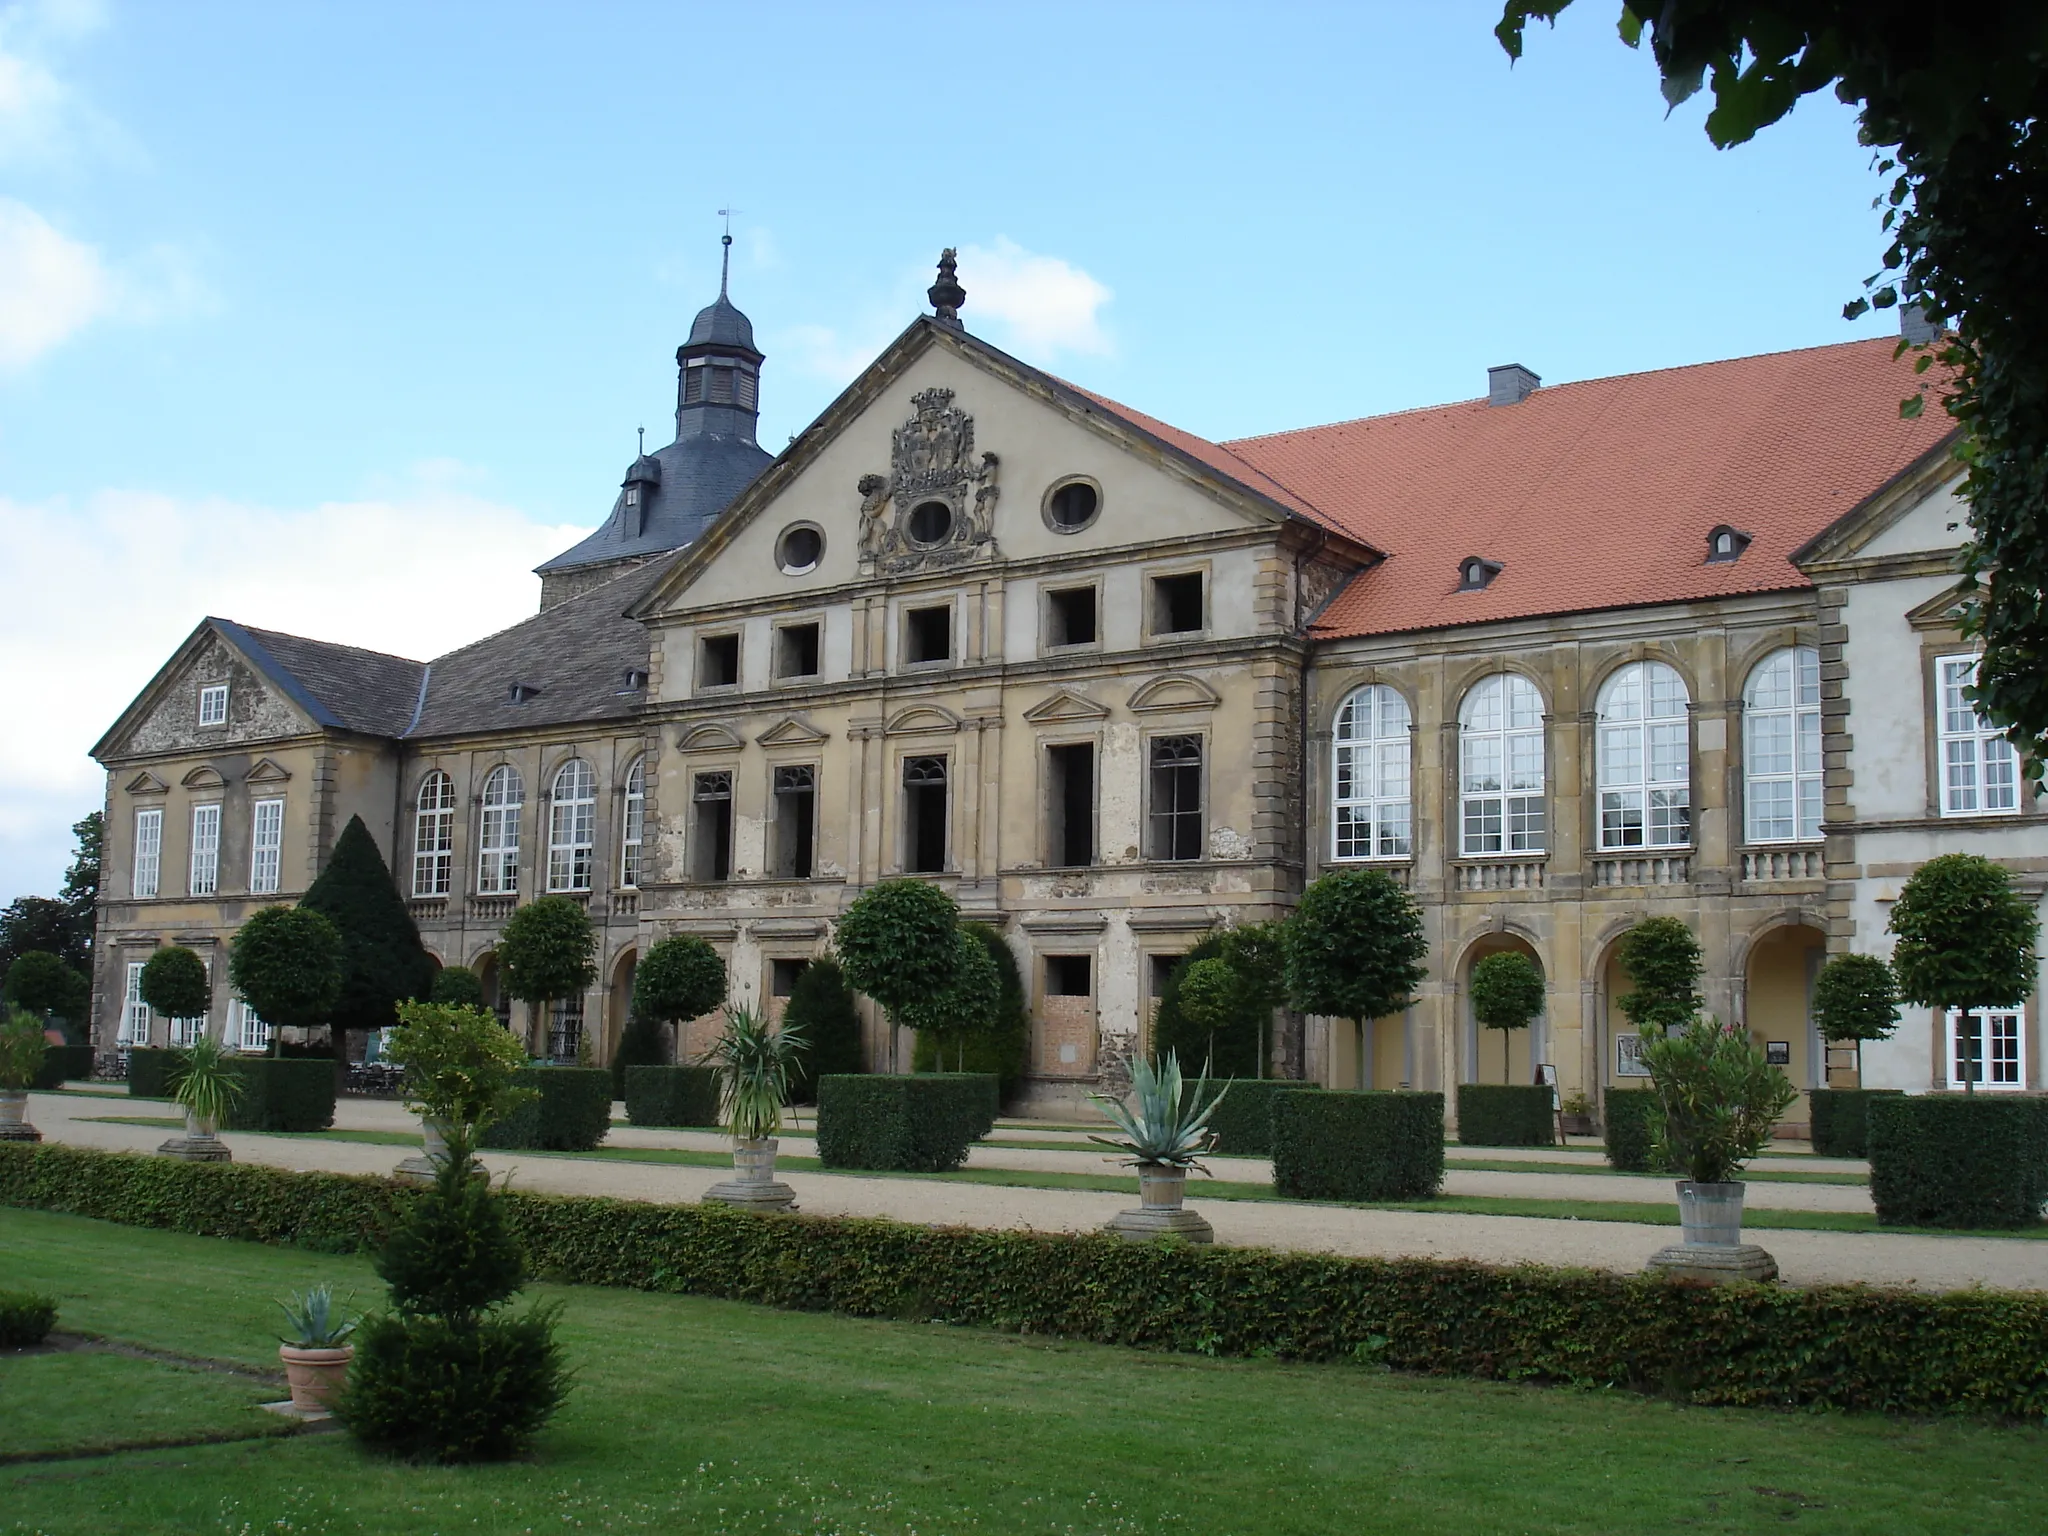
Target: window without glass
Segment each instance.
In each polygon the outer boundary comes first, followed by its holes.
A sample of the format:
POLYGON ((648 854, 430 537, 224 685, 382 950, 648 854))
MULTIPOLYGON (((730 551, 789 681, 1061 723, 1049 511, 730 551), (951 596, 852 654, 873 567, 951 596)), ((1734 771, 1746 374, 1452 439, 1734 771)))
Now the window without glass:
POLYGON ((1973 655, 1942 657, 1936 662, 1940 696, 1938 734, 1942 782, 1941 812, 1945 815, 2015 812, 2018 808, 2018 771, 2016 750, 2003 733, 1977 713, 1964 691, 1974 683, 1979 658, 1973 655))
POLYGON ((1820 838, 1822 783, 1819 654, 1813 647, 1781 649, 1764 658, 1751 672, 1744 691, 1744 756, 1747 833, 1750 842, 1790 842, 1820 838))
POLYGON ((1071 955, 1052 955, 1046 957, 1046 993, 1051 996, 1075 996, 1084 997, 1092 995, 1092 956, 1085 954, 1071 955))
POLYGON ((1095 746, 1091 743, 1049 746, 1047 750, 1047 790, 1048 864, 1071 867, 1086 866, 1095 863, 1095 746))
POLYGON ((1093 644, 1097 639, 1097 592, 1093 586, 1055 590, 1047 592, 1046 643, 1048 648, 1093 644))
POLYGON ((1499 674, 1481 681, 1466 696, 1460 719, 1462 853, 1469 855, 1543 852, 1547 844, 1544 790, 1545 758, 1542 700, 1530 681, 1514 674, 1499 674))
POLYGON ((638 887, 644 838, 646 791, 645 757, 635 758, 628 770, 624 784, 619 885, 629 889, 638 887))
POLYGON ((516 893, 523 807, 523 777, 508 764, 495 768, 486 779, 482 802, 477 888, 478 894, 509 894, 516 893))
POLYGON ((723 882, 731 876, 733 776, 730 770, 696 774, 693 787, 694 826, 692 865, 693 878, 701 882, 723 882))
POLYGON ((917 544, 929 546, 943 542, 952 531, 954 519, 951 507, 944 502, 933 500, 921 503, 912 508, 905 524, 910 539, 917 544))
POLYGON ((776 631, 776 677, 781 678, 814 677, 819 671, 820 625, 815 622, 783 626, 776 631))
POLYGON ((415 850, 413 873, 413 892, 415 897, 447 896, 452 887, 452 841, 455 799, 453 782, 448 774, 436 771, 423 778, 416 799, 415 850))
POLYGON ((941 872, 946 868, 948 801, 948 763, 944 755, 906 758, 903 775, 905 816, 904 868, 912 872, 941 872))
POLYGON ((273 894, 280 888, 283 808, 285 803, 281 799, 257 800, 252 807, 252 826, 250 890, 252 894, 273 894))
POLYGON ((573 759, 557 772, 550 795, 548 890, 553 892, 590 890, 594 843, 595 777, 588 763, 573 759))
POLYGON ((188 889, 192 896, 210 896, 217 892, 221 808, 219 804, 193 806, 188 889))
POLYGON ((1178 575, 1153 577, 1151 582, 1152 608, 1152 627, 1155 634, 1179 633, 1203 630, 1206 624, 1203 574, 1197 572, 1178 575))
POLYGON ((699 688, 735 687, 739 681, 739 636, 735 634, 704 636, 700 641, 699 688))
POLYGON ((154 898, 159 891, 163 811, 159 806, 136 811, 132 893, 137 898, 154 898))
POLYGON ((1597 769, 1600 816, 1600 846, 1604 849, 1689 847, 1690 843, 1688 694, 1681 678, 1671 667, 1653 661, 1626 665, 1608 679, 1598 696, 1597 769))
POLYGON ((770 996, 778 998, 787 998, 793 995, 797 983, 810 962, 804 958, 778 958, 771 960, 770 983, 770 996))
POLYGON ((1948 1088, 1961 1090, 1970 1085, 1985 1089, 2020 1090, 2027 1085, 2024 1014, 2018 1009, 1976 1009, 1967 1014, 1953 1008, 1945 1013, 1948 1088))
POLYGON ((1149 958, 1149 997, 1156 1001, 1163 996, 1174 971, 1185 959, 1185 955, 1177 953, 1170 954, 1154 953, 1149 958))
POLYGON ((952 657, 952 611, 950 605, 905 610, 905 659, 908 664, 943 662, 952 657))
POLYGON ((1356 691, 1345 701, 1336 718, 1333 747, 1333 857, 1339 860, 1407 857, 1411 855, 1411 716, 1405 699, 1392 688, 1376 684, 1356 691))
POLYGON ((1202 738, 1194 735, 1153 737, 1149 747, 1150 791, 1148 857, 1157 860, 1193 860, 1203 857, 1202 738))
POLYGON ((1046 501, 1046 520, 1054 531, 1065 533, 1079 531, 1093 521, 1099 508, 1100 498, 1095 486, 1085 481, 1072 481, 1054 489, 1046 501))
POLYGON ((141 993, 141 978, 144 967, 144 962, 129 962, 126 967, 126 985, 121 1021, 116 1044, 121 1047, 148 1046, 151 1035, 151 1012, 141 993))
POLYGON ((226 725, 228 717, 228 684, 201 686, 198 696, 198 725, 203 726, 226 725))
POLYGON ((775 861, 774 872, 779 878, 808 879, 813 876, 816 802, 816 768, 810 765, 777 766, 773 771, 775 861))

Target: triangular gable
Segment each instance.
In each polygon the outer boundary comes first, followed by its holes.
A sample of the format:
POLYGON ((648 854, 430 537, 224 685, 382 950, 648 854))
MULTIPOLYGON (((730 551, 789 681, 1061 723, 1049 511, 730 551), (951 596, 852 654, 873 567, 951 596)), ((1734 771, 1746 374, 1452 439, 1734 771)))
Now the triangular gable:
POLYGON ((200 622, 92 748, 89 755, 100 761, 118 755, 123 744, 168 701, 208 644, 224 644, 267 681, 273 683, 304 721, 303 730, 338 723, 239 626, 228 621, 209 616, 200 622))
POLYGON ((705 722, 686 729, 678 739, 677 749, 684 753, 727 752, 741 749, 745 743, 729 726, 719 722, 705 722))
POLYGON ((202 765, 189 771, 180 781, 182 786, 189 790, 216 790, 225 788, 226 781, 221 773, 209 765, 202 765))
POLYGON ((1161 676, 1142 685, 1132 694, 1129 705, 1133 712, 1143 713, 1214 708, 1220 701, 1220 695, 1198 678, 1185 674, 1161 676))
POLYGON ((145 770, 137 775, 125 786, 126 792, 132 795, 148 795, 167 794, 169 786, 165 781, 153 773, 145 770))
POLYGON ((266 756, 259 760, 251 769, 245 777, 245 782, 252 785, 267 785, 284 783, 291 778, 290 772, 266 756))
POLYGON ((957 733, 961 727, 960 718, 951 711, 936 705, 914 705, 905 708, 889 719, 884 728, 884 734, 890 736, 922 734, 957 733))
POLYGON ((1917 630, 1948 630, 1960 628, 1964 599, 1957 587, 1949 587, 1910 609, 1905 616, 1909 626, 1917 630))
POLYGON ((1108 708, 1078 693, 1063 690, 1025 712, 1023 719, 1035 724, 1076 722, 1100 720, 1111 714, 1108 708))
POLYGON ((1951 454, 1958 434, 1953 432, 1806 544, 1792 551, 1790 559, 1803 570, 1857 558, 1873 540, 1900 523, 1949 482, 1964 473, 1951 454))
POLYGON ((771 747, 812 745, 827 740, 827 735, 797 715, 788 715, 764 731, 755 738, 757 744, 771 747))

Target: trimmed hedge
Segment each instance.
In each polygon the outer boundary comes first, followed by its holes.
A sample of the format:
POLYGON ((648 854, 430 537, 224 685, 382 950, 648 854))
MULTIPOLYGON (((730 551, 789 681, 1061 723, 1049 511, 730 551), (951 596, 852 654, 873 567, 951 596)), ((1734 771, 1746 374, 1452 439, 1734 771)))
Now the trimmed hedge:
POLYGON ((47 1048, 43 1065, 33 1082, 33 1088, 44 1090, 56 1089, 68 1081, 90 1079, 94 1064, 94 1051, 90 1045, 52 1045, 47 1048))
MULTIPOLYGON (((1967 1413, 2048 1420, 2048 1293, 1969 1290, 1940 1294, 1867 1287, 1696 1286, 1655 1276, 1122 1241, 1110 1236, 935 1228, 884 1221, 743 1213, 719 1207, 543 1196, 513 1191, 503 1197, 535 1269, 552 1280, 697 1295, 862 1318, 917 1319, 1160 1350, 1359 1364, 1422 1373, 1642 1390, 1705 1405, 1831 1408, 1902 1414, 1967 1413)), ((57 1144, 0 1144, 0 1203, 209 1236, 287 1242, 331 1252, 376 1244, 418 1191, 387 1180, 108 1153, 57 1144)), ((1275 1100, 1296 1107, 1351 1095, 1309 1094, 1275 1100)))
POLYGON ((610 1127, 613 1082, 608 1068, 550 1067, 524 1067, 514 1074, 514 1087, 536 1090, 536 1095, 512 1114, 488 1126, 480 1141, 486 1148, 587 1151, 602 1143, 610 1127))
POLYGON ((131 1097, 165 1099, 171 1098, 170 1073, 179 1052, 165 1048, 135 1047, 128 1052, 128 1092, 131 1097))
POLYGON ((817 1154, 823 1167, 944 1173, 964 1164, 969 1145, 993 1126, 999 1107, 999 1081, 994 1074, 927 1074, 913 1075, 825 1075, 818 1080, 817 1154))
POLYGON ((1275 1095, 1271 1102, 1275 1191, 1290 1198, 1353 1201, 1400 1201, 1433 1198, 1441 1185, 1444 1167, 1444 1102, 1442 1094, 1407 1091, 1323 1092, 1275 1095))
MULTIPOLYGON (((1212 1151, 1220 1156, 1270 1157, 1273 1145, 1272 1101, 1282 1091, 1318 1089, 1318 1084, 1290 1079, 1230 1079, 1223 1099, 1218 1104, 1208 1124, 1217 1136, 1212 1151)), ((1205 1096, 1226 1080, 1197 1080, 1190 1091, 1205 1096)))
POLYGON ((55 1325, 58 1310, 55 1300, 43 1294, 0 1289, 0 1348, 25 1348, 40 1345, 55 1325))
POLYGON ((623 1094, 628 1122, 635 1126, 717 1128, 720 1124, 720 1076, 716 1068, 697 1066, 634 1065, 623 1070, 623 1094))
POLYGON ((1654 1117, 1661 1115, 1659 1100, 1653 1089, 1625 1090, 1610 1087, 1604 1095, 1605 1152, 1610 1165, 1620 1171, 1641 1173, 1672 1171, 1658 1167, 1652 1151, 1652 1126, 1654 1117))
POLYGON ((1457 1090, 1458 1139, 1461 1145, 1502 1147, 1553 1146, 1557 1144, 1557 1122, 1551 1087, 1544 1085, 1484 1084, 1459 1084, 1457 1090))
POLYGON ((241 1097, 231 1108, 225 1124, 227 1129, 287 1132, 314 1132, 328 1129, 333 1123, 336 1099, 335 1065, 332 1059, 248 1057, 233 1060, 233 1067, 244 1086, 241 1097))
POLYGON ((1975 1095, 1875 1095, 1866 1103, 1872 1198, 1881 1224, 1966 1228, 2018 1227, 2040 1221, 2048 1198, 2048 1098, 1975 1095))
POLYGON ((1839 1157, 1860 1158, 1867 1156, 1867 1104, 1874 1095, 1897 1096, 1902 1090, 1845 1089, 1841 1090, 1817 1089, 1809 1091, 1811 1148, 1817 1154, 1839 1157))

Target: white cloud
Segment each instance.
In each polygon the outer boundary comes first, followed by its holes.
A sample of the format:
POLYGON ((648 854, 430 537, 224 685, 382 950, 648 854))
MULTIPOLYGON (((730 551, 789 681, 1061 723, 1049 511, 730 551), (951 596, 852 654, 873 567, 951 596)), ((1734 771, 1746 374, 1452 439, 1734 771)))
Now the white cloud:
POLYGON ((519 510, 452 487, 450 466, 438 463, 389 497, 286 509, 122 490, 28 504, 0 497, 0 568, 41 578, 11 581, 0 610, 0 813, 0 904, 19 893, 53 890, 69 850, 68 824, 101 803, 103 776, 85 754, 203 616, 212 616, 424 659, 507 626, 536 611, 539 586, 529 569, 589 530, 532 523, 519 510))
POLYGON ((34 210, 18 202, 0 198, 0 368, 19 369, 113 308, 116 288, 98 252, 91 246, 65 236, 34 210))
POLYGON ((1060 352, 1107 356, 1113 349, 1100 324, 1100 310, 1112 297, 1112 291, 1089 273, 1062 258, 1029 252, 1004 235, 991 246, 965 246, 959 252, 957 272, 969 296, 963 317, 972 329, 986 316, 1013 336, 1018 352, 1028 360, 1060 352))
POLYGON ((56 158, 66 153, 79 136, 105 138, 109 127, 85 106, 50 67, 47 53, 88 36, 105 24, 105 10, 96 0, 43 0, 0 8, 0 162, 56 158))

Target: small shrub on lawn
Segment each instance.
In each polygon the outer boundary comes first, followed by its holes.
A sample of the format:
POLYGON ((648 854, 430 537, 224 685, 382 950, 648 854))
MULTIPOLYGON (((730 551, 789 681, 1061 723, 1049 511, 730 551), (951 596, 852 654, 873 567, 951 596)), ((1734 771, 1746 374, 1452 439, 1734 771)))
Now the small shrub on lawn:
POLYGON ((1556 1120, 1551 1088, 1546 1085, 1462 1084, 1457 1087, 1458 1138, 1461 1145, 1505 1147, 1550 1146, 1557 1142, 1556 1120))
POLYGON ((58 1309, 54 1298, 31 1292, 0 1290, 0 1348, 24 1348, 40 1345, 55 1325, 58 1309))
POLYGON ((609 1131, 613 1084, 609 1069, 573 1067, 529 1067, 514 1073, 513 1088, 534 1090, 534 1096, 485 1129, 481 1144, 488 1148, 587 1151, 599 1145, 609 1131))
POLYGON ((1324 1092, 1276 1095, 1272 1101, 1274 1183, 1278 1193, 1293 1198, 1353 1201, 1401 1201, 1433 1198, 1441 1185, 1444 1163, 1444 1123, 1442 1094, 1404 1091, 1324 1092))
POLYGON ((823 1166, 919 1172, 947 1172, 964 1164, 970 1144, 992 1127, 998 1110, 999 1083, 994 1074, 926 1074, 913 1076, 877 1075, 838 1075, 819 1078, 817 1154, 823 1166))
POLYGON ((635 1126, 716 1128, 720 1123, 720 1078, 716 1068, 699 1066, 630 1065, 623 1072, 624 1099, 628 1122, 635 1126))
MULTIPOLYGON (((1231 1156, 1268 1157, 1272 1152, 1272 1102, 1281 1092, 1318 1089, 1318 1084, 1286 1079, 1229 1079, 1223 1098, 1216 1103, 1208 1125, 1215 1134, 1214 1154, 1231 1156)), ((1225 1088, 1225 1079, 1195 1081, 1191 1091, 1198 1101, 1206 1101, 1213 1093, 1225 1088)))
POLYGON ((1991 1096, 1874 1095, 1866 1105, 1872 1198, 1881 1224, 1956 1228, 2018 1227, 2040 1221, 2048 1198, 2048 1099, 1991 1096))
POLYGON ((1901 1090, 1853 1089, 1816 1089, 1810 1091, 1811 1143, 1815 1154, 1858 1159, 1867 1156, 1867 1110, 1870 1100, 1877 1095, 1896 1096, 1901 1090))

